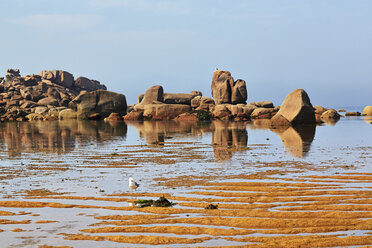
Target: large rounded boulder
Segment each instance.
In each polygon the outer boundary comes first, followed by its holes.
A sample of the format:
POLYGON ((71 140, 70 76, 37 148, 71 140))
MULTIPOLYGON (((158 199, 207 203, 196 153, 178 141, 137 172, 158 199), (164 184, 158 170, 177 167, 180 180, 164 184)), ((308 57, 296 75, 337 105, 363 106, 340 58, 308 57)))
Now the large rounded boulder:
POLYGON ((311 124, 315 123, 315 112, 308 95, 305 90, 301 89, 296 89, 287 96, 283 102, 278 112, 271 120, 271 125, 276 126, 286 125, 307 124, 311 124))
POLYGON ((118 113, 122 116, 126 114, 127 105, 126 98, 123 94, 113 92, 104 90, 99 90, 95 91, 89 92, 80 95, 76 97, 73 101, 77 105, 77 109, 78 117, 84 119, 94 114, 99 114, 103 118, 107 117, 113 112, 118 113))
POLYGON ((365 116, 372 116, 372 106, 366 106, 363 110, 362 115, 365 116))

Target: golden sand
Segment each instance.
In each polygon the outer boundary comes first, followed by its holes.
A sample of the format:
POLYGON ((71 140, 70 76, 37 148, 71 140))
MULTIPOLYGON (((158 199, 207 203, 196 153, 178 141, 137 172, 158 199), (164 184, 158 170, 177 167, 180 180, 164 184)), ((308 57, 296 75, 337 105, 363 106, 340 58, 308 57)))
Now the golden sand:
MULTIPOLYGON (((338 247, 345 246, 368 245, 372 244, 372 236, 337 237, 336 235, 310 235, 308 236, 299 236, 261 237, 237 238, 224 238, 229 241, 246 242, 256 242, 261 243, 259 247, 338 247)), ((253 245, 249 246, 249 245, 245 247, 257 247, 253 245)))
POLYGON ((24 230, 19 228, 15 228, 10 231, 15 232, 27 232, 27 230, 24 230))
POLYGON ((152 227, 132 226, 126 227, 109 227, 89 229, 80 230, 87 233, 114 233, 118 232, 125 233, 169 233, 185 235, 194 235, 207 234, 213 236, 223 236, 244 235, 254 233, 254 231, 245 229, 232 229, 234 228, 226 229, 217 228, 195 227, 190 226, 186 228, 182 226, 156 226, 152 227))
POLYGON ((37 247, 40 248, 73 248, 70 246, 55 246, 45 245, 41 245, 37 247))
POLYGON ((6 216, 15 215, 15 213, 7 211, 0 211, 0 216, 6 216))
MULTIPOLYGON (((187 196, 181 196, 152 192, 142 193, 138 192, 110 194, 103 197, 88 197, 63 195, 43 190, 25 191, 28 198, 48 199, 56 202, 0 201, 0 207, 9 208, 57 208, 104 209, 122 211, 112 215, 102 215, 83 213, 76 214, 85 217, 92 217, 96 222, 79 231, 84 233, 61 234, 65 239, 83 242, 83 240, 152 245, 191 244, 202 247, 203 243, 211 239, 223 239, 242 243, 234 247, 319 247, 364 246, 372 245, 371 231, 372 227, 372 192, 370 188, 355 187, 354 183, 372 183, 370 173, 346 174, 331 176, 306 176, 287 178, 285 183, 269 182, 271 175, 281 174, 277 170, 253 175, 207 176, 164 178, 155 179, 158 185, 173 187, 186 187, 199 186, 197 191, 189 192, 187 196), (133 202, 138 199, 149 198, 157 198, 163 196, 178 203, 173 207, 152 207, 138 208, 134 206, 102 206, 96 201, 116 202, 133 202), (57 200, 89 201, 90 205, 76 204, 62 204, 57 200), (366 233, 362 236, 346 236, 345 231, 361 231, 366 233), (204 209, 209 203, 218 204, 218 209, 204 209), (239 179, 244 182, 217 182, 221 180, 239 179), (325 235, 332 232, 340 232, 340 235, 325 235), (175 235, 190 235, 190 238, 179 237, 175 235), (331 185, 325 181, 334 181, 331 185), (154 237, 153 233, 162 234, 154 237), (132 233, 142 234, 132 236, 132 233), (317 179, 321 182, 312 182, 317 179), (265 236, 267 233, 274 236, 265 236)), ((0 224, 30 224, 31 220, 17 221, 2 219, 0 224)), ((47 225, 55 221, 42 220, 33 222, 47 225)), ((16 214, 4 210, 0 215, 11 216, 16 214)))
POLYGON ((44 224, 53 223, 57 223, 58 221, 44 220, 38 220, 40 221, 36 221, 33 223, 40 224, 44 224))
POLYGON ((107 240, 115 242, 124 243, 142 244, 157 245, 181 244, 191 244, 203 242, 211 239, 210 237, 196 238, 191 239, 185 238, 174 237, 158 236, 146 236, 142 235, 132 236, 123 236, 119 235, 115 236, 95 236, 76 234, 77 235, 69 234, 64 234, 68 240, 87 240, 102 241, 107 240))
POLYGON ((16 221, 14 220, 0 219, 0 224, 4 225, 5 224, 30 224, 31 222, 30 220, 16 221))

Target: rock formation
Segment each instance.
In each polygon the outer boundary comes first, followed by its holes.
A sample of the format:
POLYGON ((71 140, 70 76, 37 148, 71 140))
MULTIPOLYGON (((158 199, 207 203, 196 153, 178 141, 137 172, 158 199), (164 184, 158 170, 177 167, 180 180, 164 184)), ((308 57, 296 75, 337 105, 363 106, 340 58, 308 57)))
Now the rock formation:
POLYGON ((246 105, 247 95, 246 84, 244 80, 234 80, 230 72, 221 70, 216 70, 213 74, 211 89, 212 93, 214 99, 203 96, 200 91, 192 91, 189 93, 163 93, 163 86, 157 85, 151 87, 143 94, 139 95, 137 104, 129 109, 128 113, 124 118, 128 120, 155 119, 172 119, 183 120, 208 119, 212 118, 224 120, 250 120, 252 112, 257 108, 266 108, 254 116, 257 118, 270 118, 278 111, 279 107, 274 108, 273 102, 265 101, 250 104, 246 105), (163 112, 167 109, 167 113, 163 112))
MULTIPOLYGON (((80 94, 92 92, 99 89, 105 90, 106 86, 95 80, 91 80, 84 77, 78 77, 76 81, 71 73, 61 70, 43 70, 38 75, 34 75, 21 76, 19 69, 8 69, 4 80, 0 80, 0 121, 19 120, 48 120, 61 118, 65 119, 76 118, 76 112, 74 111, 77 107, 76 103, 72 101, 80 94), (72 110, 64 111, 60 116, 59 113, 68 108, 72 110)), ((104 111, 109 111, 109 105, 107 105, 104 111)), ((100 112, 99 108, 94 112, 100 112)))
MULTIPOLYGON (((202 121, 211 119, 244 121, 253 120, 262 120, 269 121, 272 127, 325 122, 331 124, 341 117, 335 110, 331 110, 318 106, 313 107, 307 94, 304 90, 298 88, 286 97, 281 106, 275 106, 269 101, 252 102, 246 105, 247 97, 246 81, 239 79, 235 81, 229 71, 217 70, 213 73, 211 89, 213 98, 206 97, 199 91, 192 91, 188 93, 165 93, 161 85, 152 86, 143 94, 139 95, 137 104, 127 105, 126 99, 124 95, 108 91, 106 86, 97 81, 80 76, 75 80, 71 73, 61 70, 43 70, 37 75, 21 76, 19 69, 8 69, 4 78, 0 78, 0 121, 13 120, 40 120, 73 119, 77 118, 95 120, 107 118, 106 120, 133 120, 137 121, 148 120, 202 121)), ((371 106, 367 106, 362 114, 371 115, 371 106)), ((345 115, 357 115, 361 113, 349 113, 345 115)))
POLYGON ((221 104, 237 104, 241 103, 245 104, 247 99, 247 92, 246 85, 245 81, 240 79, 235 82, 229 71, 217 70, 213 73, 211 89, 212 93, 216 105, 221 104))
MULTIPOLYGON (((143 94, 138 96, 138 103, 134 106, 132 111, 128 111, 127 115, 123 117, 125 120, 138 121, 143 119, 150 120, 168 120, 173 119, 180 115, 190 112, 192 109, 191 105, 195 97, 202 98, 200 91, 193 91, 189 94, 185 93, 164 93, 163 87, 159 85, 155 85, 146 90, 145 94, 143 94)), ((196 103, 194 100, 194 105, 200 105, 200 101, 196 103)))

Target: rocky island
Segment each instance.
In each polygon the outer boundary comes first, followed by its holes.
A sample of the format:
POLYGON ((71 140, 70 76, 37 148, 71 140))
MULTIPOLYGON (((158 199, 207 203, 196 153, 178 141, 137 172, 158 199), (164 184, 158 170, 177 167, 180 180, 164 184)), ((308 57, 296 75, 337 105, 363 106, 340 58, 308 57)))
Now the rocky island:
MULTIPOLYGON (((246 82, 241 79, 234 80, 230 72, 223 70, 215 70, 212 77, 211 90, 212 98, 206 97, 199 91, 193 91, 189 93, 165 93, 161 85, 152 86, 143 94, 139 95, 137 104, 127 105, 126 98, 123 94, 107 91, 106 86, 97 81, 80 76, 75 79, 71 73, 61 70, 44 70, 37 74, 21 76, 19 69, 8 69, 4 78, 0 78, 0 121, 20 121, 78 119, 97 120, 101 119, 118 121, 124 119, 128 121, 156 120, 201 121, 214 119, 227 120, 247 121, 257 119, 263 119, 270 120, 271 127, 301 124, 312 124, 325 122, 332 123, 336 122, 341 116, 336 110, 312 105, 309 97, 305 90, 297 89, 290 93, 279 107, 269 101, 253 102, 247 103, 248 96, 246 82)), ((364 115, 371 115, 371 106, 367 106, 363 112, 364 115)), ((344 115, 360 115, 360 113, 348 112, 344 115)))

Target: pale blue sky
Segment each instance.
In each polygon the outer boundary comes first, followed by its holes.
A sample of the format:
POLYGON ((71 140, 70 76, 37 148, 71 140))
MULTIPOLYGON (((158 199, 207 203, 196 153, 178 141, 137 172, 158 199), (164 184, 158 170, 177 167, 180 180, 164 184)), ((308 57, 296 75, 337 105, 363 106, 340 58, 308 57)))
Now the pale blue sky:
POLYGON ((367 0, 161 0, 1 0, 0 28, 0 75, 4 76, 7 68, 19 68, 22 75, 37 73, 44 69, 62 69, 73 73, 75 77, 82 75, 103 82, 110 90, 126 94, 128 103, 135 103, 137 96, 154 84, 161 84, 166 92, 188 92, 192 90, 199 90, 209 97, 212 74, 215 68, 230 70, 235 79, 244 79, 247 83, 249 101, 271 100, 278 106, 287 94, 296 88, 304 88, 308 93, 313 105, 334 106, 371 105, 372 73, 372 1, 367 0))

